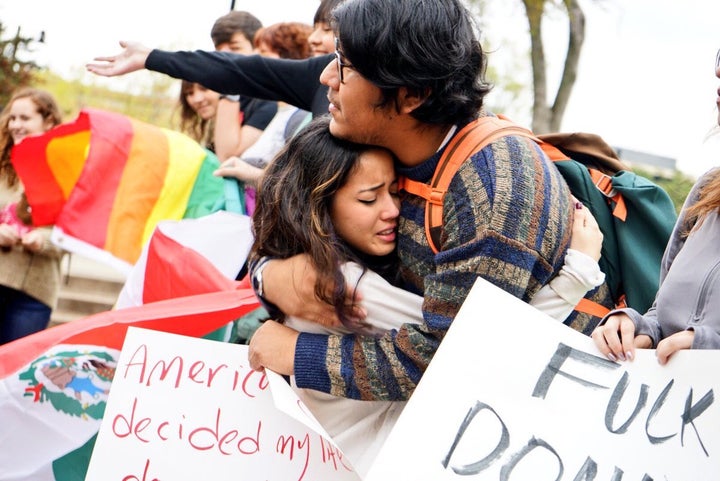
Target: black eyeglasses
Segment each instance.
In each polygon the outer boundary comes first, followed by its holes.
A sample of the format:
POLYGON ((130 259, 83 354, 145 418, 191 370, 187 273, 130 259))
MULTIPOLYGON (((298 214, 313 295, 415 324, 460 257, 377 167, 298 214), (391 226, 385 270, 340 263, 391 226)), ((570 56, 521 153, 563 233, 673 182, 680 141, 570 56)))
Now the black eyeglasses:
POLYGON ((720 68, 720 48, 716 54, 715 65, 715 70, 719 70, 717 69, 720 68))
POLYGON ((334 52, 337 64, 338 72, 338 76, 340 83, 344 83, 344 79, 343 68, 349 68, 353 67, 349 64, 344 62, 342 53, 339 50, 339 40, 336 36, 335 41, 335 52, 334 52))

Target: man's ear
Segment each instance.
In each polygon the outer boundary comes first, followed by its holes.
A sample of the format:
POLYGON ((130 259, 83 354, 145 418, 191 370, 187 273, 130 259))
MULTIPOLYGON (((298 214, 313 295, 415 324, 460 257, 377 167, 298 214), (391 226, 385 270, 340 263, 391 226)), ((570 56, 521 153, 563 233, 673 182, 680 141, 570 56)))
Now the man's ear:
POLYGON ((403 114, 409 114, 422 105, 430 95, 431 91, 429 88, 423 90, 404 87, 399 87, 397 95, 397 101, 398 111, 403 114))

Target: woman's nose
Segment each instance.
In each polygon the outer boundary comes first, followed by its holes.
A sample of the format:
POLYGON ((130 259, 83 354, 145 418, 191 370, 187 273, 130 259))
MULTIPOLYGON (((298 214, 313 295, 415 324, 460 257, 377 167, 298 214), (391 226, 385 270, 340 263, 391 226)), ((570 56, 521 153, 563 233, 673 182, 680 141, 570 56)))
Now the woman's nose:
POLYGON ((389 220, 396 219, 399 215, 399 199, 393 196, 388 196, 383 206, 383 210, 382 214, 384 220, 389 220))

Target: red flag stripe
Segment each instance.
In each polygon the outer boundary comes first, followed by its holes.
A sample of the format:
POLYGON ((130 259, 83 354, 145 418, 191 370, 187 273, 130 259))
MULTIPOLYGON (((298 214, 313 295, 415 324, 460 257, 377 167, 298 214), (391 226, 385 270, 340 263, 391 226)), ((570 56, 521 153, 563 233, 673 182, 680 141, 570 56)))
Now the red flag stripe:
POLYGON ((36 359, 53 346, 61 344, 82 344, 102 346, 120 350, 128 327, 133 326, 190 336, 201 337, 219 328, 260 306, 252 289, 243 288, 237 290, 209 293, 157 302, 135 307, 105 312, 48 329, 0 346, 0 379, 9 376, 36 359))

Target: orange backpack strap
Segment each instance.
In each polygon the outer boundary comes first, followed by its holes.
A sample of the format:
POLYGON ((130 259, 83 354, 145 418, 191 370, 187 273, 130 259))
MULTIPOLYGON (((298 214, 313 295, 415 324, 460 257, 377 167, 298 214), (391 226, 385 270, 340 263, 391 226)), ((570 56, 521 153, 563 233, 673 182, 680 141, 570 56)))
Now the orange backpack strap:
POLYGON ((568 156, 563 153, 560 149, 549 143, 538 139, 540 146, 549 159, 553 161, 553 162, 571 160, 568 156))
POLYGON ((615 202, 615 206, 612 211, 613 215, 624 222, 627 216, 627 209, 622 195, 613 188, 612 183, 612 178, 608 175, 596 169, 588 167, 588 170, 595 185, 607 198, 615 202))
POLYGON ((468 124, 456 134, 448 144, 439 161, 430 184, 415 181, 405 178, 399 180, 400 189, 426 199, 425 224, 426 235, 430 246, 434 253, 438 252, 442 230, 443 203, 445 194, 452 179, 462 163, 489 144, 501 137, 509 135, 519 135, 535 139, 532 132, 504 118, 488 117, 483 117, 468 124))
POLYGON ((602 318, 610 312, 610 309, 600 304, 588 299, 582 298, 574 308, 576 311, 592 315, 597 317, 602 318))
MULTIPOLYGON (((575 307, 574 310, 578 312, 584 313, 601 318, 605 317, 611 310, 604 306, 587 298, 582 298, 575 307)), ((615 309, 625 308, 627 307, 626 296, 625 294, 621 294, 615 306, 615 309)))
MULTIPOLYGON (((531 131, 515 124, 504 117, 484 117, 473 121, 456 134, 448 144, 439 161, 430 184, 414 181, 403 177, 399 178, 399 187, 407 192, 426 199, 425 229, 430 248, 437 254, 442 231, 442 215, 444 196, 455 174, 464 161, 497 139, 509 135, 516 135, 530 138, 536 141, 548 157, 553 161, 563 161, 571 159, 555 146, 536 137, 531 131)), ((606 307, 583 297, 575 307, 576 311, 602 318, 611 311, 606 307)), ((608 183, 609 177, 597 169, 588 168, 596 185, 605 195, 619 203, 617 198, 612 195, 612 185, 608 183)), ((618 193, 619 201, 622 202, 622 197, 618 193)))
MULTIPOLYGON (((586 165, 591 178, 598 189, 609 199, 615 202, 615 206, 612 211, 613 215, 623 221, 626 221, 627 209, 624 200, 621 194, 612 187, 612 177, 598 169, 586 165)), ((540 146, 548 157, 555 162, 559 161, 572 160, 557 147, 546 141, 539 139, 540 146)), ((548 138, 551 136, 543 136, 548 138)))

